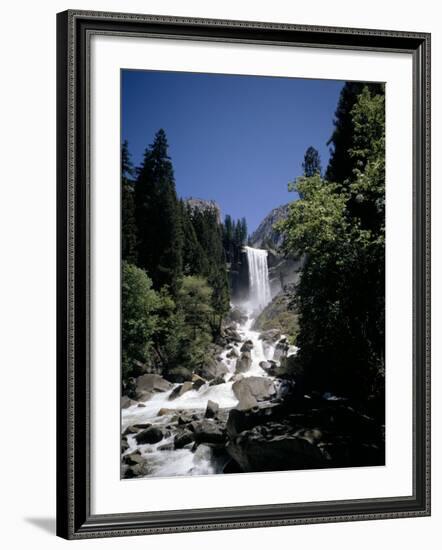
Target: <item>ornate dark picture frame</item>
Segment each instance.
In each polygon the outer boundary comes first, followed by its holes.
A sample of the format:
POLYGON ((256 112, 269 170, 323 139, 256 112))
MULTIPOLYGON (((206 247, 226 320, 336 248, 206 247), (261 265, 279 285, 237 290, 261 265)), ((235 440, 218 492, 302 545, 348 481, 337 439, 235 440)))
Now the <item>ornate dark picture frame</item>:
POLYGON ((58 328, 57 339, 57 535, 69 539, 134 535, 200 530, 224 529, 423 516, 430 514, 430 34, 422 33, 308 26, 254 22, 213 20, 68 10, 57 15, 57 178, 58 182, 57 299, 58 328), (413 260, 414 363, 413 442, 413 496, 371 499, 165 511, 92 515, 90 508, 90 364, 89 221, 91 214, 89 204, 89 83, 90 39, 94 34, 161 37, 170 39, 215 41, 389 52, 413 54, 413 233, 414 237, 413 260))

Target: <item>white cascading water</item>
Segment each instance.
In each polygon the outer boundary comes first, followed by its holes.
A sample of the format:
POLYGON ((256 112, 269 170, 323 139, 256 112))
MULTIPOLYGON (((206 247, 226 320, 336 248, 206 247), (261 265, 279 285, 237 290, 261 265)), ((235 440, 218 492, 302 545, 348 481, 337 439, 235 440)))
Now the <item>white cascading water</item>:
MULTIPOLYGON (((255 376, 268 377, 268 373, 260 367, 260 363, 274 358, 276 343, 264 345, 259 332, 252 329, 256 316, 271 300, 267 261, 267 251, 250 247, 245 247, 248 259, 250 290, 248 302, 240 305, 247 313, 247 320, 236 324, 236 329, 241 341, 233 343, 220 354, 220 360, 229 370, 224 376, 224 383, 212 386, 207 383, 197 390, 192 390, 173 400, 168 400, 173 390, 156 394, 142 406, 134 405, 122 411, 122 431, 134 424, 147 423, 166 428, 176 411, 205 411, 209 399, 218 403, 220 408, 229 410, 237 405, 238 401, 232 389, 237 359, 240 355, 242 346, 245 341, 250 341, 253 345, 251 352, 251 365, 248 371, 242 374, 243 377, 255 376), (230 352, 233 347, 236 351, 236 357, 232 357, 230 352)), ((205 445, 200 445, 195 453, 188 448, 173 450, 173 443, 174 433, 157 444, 138 445, 133 434, 126 436, 129 447, 124 454, 129 454, 137 449, 148 461, 150 473, 147 477, 156 476, 160 477, 209 474, 219 473, 210 448, 205 445), (171 444, 171 449, 163 449, 166 444, 171 444)), ((295 349, 292 345, 289 353, 296 353, 295 349)))
POLYGON ((270 302, 271 298, 267 259, 267 250, 253 248, 246 245, 245 250, 247 255, 249 274, 249 302, 252 309, 260 311, 270 302))

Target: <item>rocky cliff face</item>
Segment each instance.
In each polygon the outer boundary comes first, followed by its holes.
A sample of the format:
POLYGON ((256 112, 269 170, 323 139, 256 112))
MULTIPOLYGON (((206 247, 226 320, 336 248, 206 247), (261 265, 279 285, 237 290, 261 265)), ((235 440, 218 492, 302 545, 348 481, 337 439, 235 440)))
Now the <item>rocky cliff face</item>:
POLYGON ((288 218, 289 204, 284 205, 274 209, 267 215, 250 238, 251 246, 258 248, 264 248, 270 250, 276 250, 280 248, 283 243, 284 238, 283 234, 278 231, 274 228, 275 224, 288 218))

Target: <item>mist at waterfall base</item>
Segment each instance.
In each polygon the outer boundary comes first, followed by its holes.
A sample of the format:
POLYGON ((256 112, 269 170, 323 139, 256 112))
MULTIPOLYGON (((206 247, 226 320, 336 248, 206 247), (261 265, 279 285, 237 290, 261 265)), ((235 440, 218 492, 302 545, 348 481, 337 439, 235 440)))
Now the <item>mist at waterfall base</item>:
MULTIPOLYGON (((168 391, 157 393, 141 407, 134 405, 122 411, 122 434, 129 426, 146 423, 165 429, 170 425, 173 412, 159 415, 160 409, 168 409, 172 411, 197 411, 204 414, 209 400, 216 402, 222 410, 229 410, 237 406, 238 401, 232 389, 237 359, 228 356, 234 346, 239 356, 243 343, 250 340, 253 344, 251 351, 251 367, 242 376, 266 377, 275 380, 260 366, 261 362, 275 359, 276 341, 274 345, 260 339, 260 333, 252 329, 256 317, 271 300, 266 250, 245 247, 249 268, 249 297, 247 301, 231 306, 239 308, 245 313, 245 322, 235 324, 241 340, 222 351, 219 358, 229 371, 224 375, 224 383, 211 386, 207 383, 198 389, 188 391, 176 399, 169 400, 174 389, 178 384, 168 391)), ((138 444, 134 434, 127 434, 128 449, 122 455, 129 454, 137 450, 147 462, 149 466, 149 474, 143 477, 163 477, 189 475, 221 474, 225 463, 215 456, 211 447, 201 443, 194 452, 189 448, 175 449, 173 444, 175 435, 172 429, 169 436, 154 444, 138 444)), ((296 353, 296 347, 290 346, 289 355, 296 353)))

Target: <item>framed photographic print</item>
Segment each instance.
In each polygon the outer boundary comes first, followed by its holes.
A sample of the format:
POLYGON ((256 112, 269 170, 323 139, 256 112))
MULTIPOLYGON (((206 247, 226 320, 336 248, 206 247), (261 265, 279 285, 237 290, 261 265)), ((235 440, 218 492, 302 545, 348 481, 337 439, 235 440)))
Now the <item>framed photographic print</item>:
POLYGON ((58 13, 58 131, 58 269, 57 534, 67 539, 420 516, 430 514, 430 35, 418 33, 77 11, 58 13))

